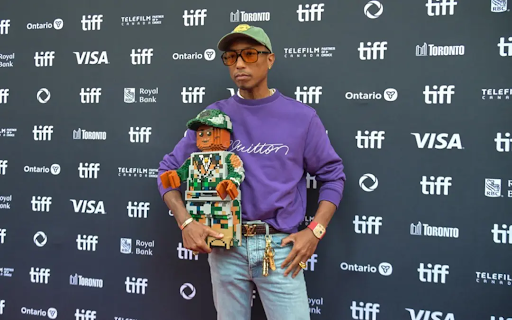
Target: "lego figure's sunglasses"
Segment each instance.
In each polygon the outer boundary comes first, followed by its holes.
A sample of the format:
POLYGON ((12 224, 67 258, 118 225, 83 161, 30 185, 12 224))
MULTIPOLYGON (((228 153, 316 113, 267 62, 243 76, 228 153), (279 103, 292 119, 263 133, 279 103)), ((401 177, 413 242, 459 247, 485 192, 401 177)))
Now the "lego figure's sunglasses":
POLYGON ((233 65, 237 62, 238 58, 238 57, 242 57, 243 61, 247 63, 254 63, 258 61, 258 58, 259 54, 268 54, 272 52, 266 51, 259 51, 255 49, 251 48, 246 48, 248 49, 242 49, 239 54, 238 52, 232 50, 224 52, 221 57, 224 64, 224 65, 229 66, 233 65))

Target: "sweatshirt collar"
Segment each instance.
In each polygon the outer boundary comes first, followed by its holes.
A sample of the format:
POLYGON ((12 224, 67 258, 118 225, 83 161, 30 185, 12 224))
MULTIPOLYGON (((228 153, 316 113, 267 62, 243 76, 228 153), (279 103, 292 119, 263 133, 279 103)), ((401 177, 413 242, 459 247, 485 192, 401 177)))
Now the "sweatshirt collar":
POLYGON ((233 95, 233 99, 237 102, 241 104, 252 106, 255 106, 267 104, 272 102, 276 100, 281 95, 279 91, 276 89, 271 89, 275 92, 272 95, 264 98, 258 99, 246 99, 242 98, 239 94, 239 90, 238 90, 236 95, 233 95))

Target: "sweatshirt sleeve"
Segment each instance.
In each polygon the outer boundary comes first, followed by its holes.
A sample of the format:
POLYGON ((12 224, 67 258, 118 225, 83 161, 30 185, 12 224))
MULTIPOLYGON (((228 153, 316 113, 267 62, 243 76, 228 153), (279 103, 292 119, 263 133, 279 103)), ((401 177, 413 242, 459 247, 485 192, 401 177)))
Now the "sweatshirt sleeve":
POLYGON ((159 165, 157 181, 158 185, 158 189, 163 200, 164 194, 172 190, 180 190, 180 187, 176 188, 169 187, 167 189, 163 187, 160 177, 161 174, 169 170, 178 170, 190 156, 191 153, 198 151, 196 144, 196 132, 187 128, 186 135, 175 146, 171 153, 165 154, 162 161, 160 161, 159 165))
POLYGON ((319 198, 318 202, 325 200, 331 202, 338 207, 343 194, 346 177, 344 171, 344 166, 342 160, 336 152, 330 142, 324 126, 316 112, 315 112, 310 122, 306 139, 304 153, 305 170, 318 181, 324 182, 319 190, 319 198))

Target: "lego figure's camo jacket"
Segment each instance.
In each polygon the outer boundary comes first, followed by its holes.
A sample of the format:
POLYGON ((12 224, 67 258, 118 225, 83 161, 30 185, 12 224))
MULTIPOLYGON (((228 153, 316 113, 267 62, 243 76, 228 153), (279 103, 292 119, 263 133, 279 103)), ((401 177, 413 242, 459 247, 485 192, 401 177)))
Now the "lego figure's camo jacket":
POLYGON ((241 190, 235 199, 231 199, 229 195, 223 200, 218 196, 216 189, 217 184, 224 180, 231 180, 237 187, 240 191, 240 185, 245 176, 242 161, 236 154, 226 151, 210 151, 206 152, 194 152, 177 171, 179 177, 181 181, 187 181, 187 189, 185 197, 187 210, 195 220, 224 234, 223 239, 208 238, 208 246, 224 246, 229 249, 232 246, 240 246, 242 234, 241 229, 241 190))

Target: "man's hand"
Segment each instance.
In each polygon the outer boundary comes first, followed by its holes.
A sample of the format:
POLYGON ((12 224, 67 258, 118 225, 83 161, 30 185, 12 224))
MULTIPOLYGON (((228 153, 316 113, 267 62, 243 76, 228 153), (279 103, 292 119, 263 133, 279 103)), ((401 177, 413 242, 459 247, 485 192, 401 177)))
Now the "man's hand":
POLYGON ((281 266, 282 269, 289 265, 284 274, 285 277, 291 272, 293 272, 292 277, 293 279, 300 272, 301 268, 298 263, 302 262, 306 263, 315 251, 319 241, 315 236, 311 230, 307 228, 299 232, 291 234, 282 240, 281 247, 285 245, 290 242, 293 242, 293 247, 287 258, 284 261, 281 266))
POLYGON ((211 248, 208 247, 205 240, 209 236, 211 236, 220 239, 224 236, 222 233, 218 233, 209 227, 202 224, 194 220, 184 228, 182 232, 183 242, 184 247, 194 252, 207 253, 211 253, 211 248))

